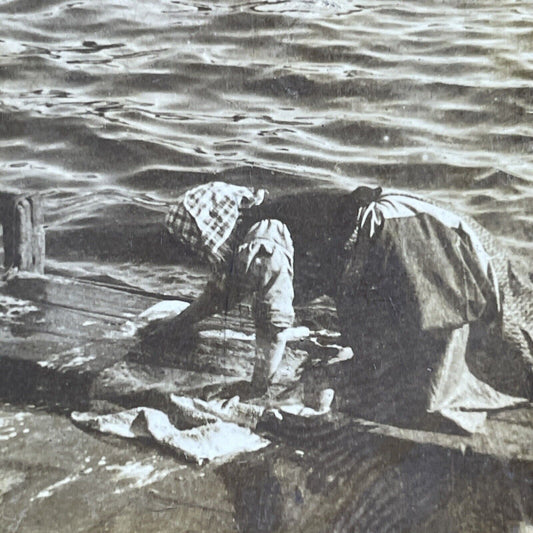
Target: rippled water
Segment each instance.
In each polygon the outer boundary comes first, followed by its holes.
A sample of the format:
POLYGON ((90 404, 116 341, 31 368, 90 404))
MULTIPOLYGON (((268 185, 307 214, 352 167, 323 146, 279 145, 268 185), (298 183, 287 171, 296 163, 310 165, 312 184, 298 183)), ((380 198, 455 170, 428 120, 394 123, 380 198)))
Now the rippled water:
POLYGON ((366 182, 422 191, 475 216, 527 260, 533 259, 533 149, 531 119, 533 107, 533 9, 530 2, 500 1, 374 1, 316 0, 244 1, 60 1, 16 0, 0 2, 0 169, 3 185, 40 189, 47 199, 49 264, 79 271, 106 273, 151 288, 187 292, 196 281, 188 267, 173 272, 169 258, 161 254, 158 227, 165 204, 190 185, 219 177, 253 185, 265 185, 275 192, 327 185, 350 187, 366 182))

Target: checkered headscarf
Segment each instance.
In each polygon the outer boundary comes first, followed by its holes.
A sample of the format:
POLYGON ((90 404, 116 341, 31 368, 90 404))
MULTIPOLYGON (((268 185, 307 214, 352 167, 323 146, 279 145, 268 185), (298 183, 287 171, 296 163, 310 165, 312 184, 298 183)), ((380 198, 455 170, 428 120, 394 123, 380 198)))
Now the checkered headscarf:
POLYGON ((224 245, 233 231, 239 215, 239 210, 252 207, 263 202, 266 191, 261 189, 255 191, 246 187, 237 186, 222 182, 212 182, 194 188, 179 197, 177 203, 171 207, 165 221, 169 231, 178 240, 196 251, 205 253, 208 258, 216 263, 224 260, 224 245))

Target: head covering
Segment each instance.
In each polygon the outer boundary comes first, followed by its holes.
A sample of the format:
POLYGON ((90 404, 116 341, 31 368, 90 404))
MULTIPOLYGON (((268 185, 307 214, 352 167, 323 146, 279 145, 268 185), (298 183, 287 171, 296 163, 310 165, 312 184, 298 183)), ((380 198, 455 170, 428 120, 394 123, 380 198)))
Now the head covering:
POLYGON ((217 263, 224 260, 225 251, 224 246, 234 229, 239 216, 239 211, 262 203, 266 193, 263 189, 255 190, 222 182, 210 182, 210 183, 193 188, 178 198, 177 203, 170 209, 166 219, 166 225, 169 231, 179 241, 198 252, 203 252, 211 262, 217 263))

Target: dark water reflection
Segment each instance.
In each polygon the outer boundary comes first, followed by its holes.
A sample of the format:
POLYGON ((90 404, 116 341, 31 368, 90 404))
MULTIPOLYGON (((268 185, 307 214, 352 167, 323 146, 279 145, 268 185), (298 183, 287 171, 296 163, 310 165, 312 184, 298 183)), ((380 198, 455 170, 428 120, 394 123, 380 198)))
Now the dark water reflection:
POLYGON ((275 191, 330 185, 352 187, 363 181, 424 191, 486 221, 517 253, 531 259, 532 214, 530 206, 532 190, 531 94, 533 15, 527 2, 477 2, 474 7, 456 2, 365 2, 288 0, 273 2, 113 2, 37 2, 17 0, 0 5, 0 72, 1 86, 0 155, 3 184, 43 189, 47 201, 52 257, 107 263, 125 264, 102 249, 98 239, 113 225, 127 239, 133 240, 132 254, 147 259, 137 234, 156 224, 166 203, 189 185, 215 178, 269 187, 275 191))

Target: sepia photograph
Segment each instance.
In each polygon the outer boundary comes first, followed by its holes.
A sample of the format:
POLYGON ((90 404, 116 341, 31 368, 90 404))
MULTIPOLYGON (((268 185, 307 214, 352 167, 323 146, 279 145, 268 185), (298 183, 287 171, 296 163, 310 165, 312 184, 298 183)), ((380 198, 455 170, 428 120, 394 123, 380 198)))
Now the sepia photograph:
POLYGON ((8 533, 533 533, 533 3, 523 0, 0 0, 0 531, 8 533))

